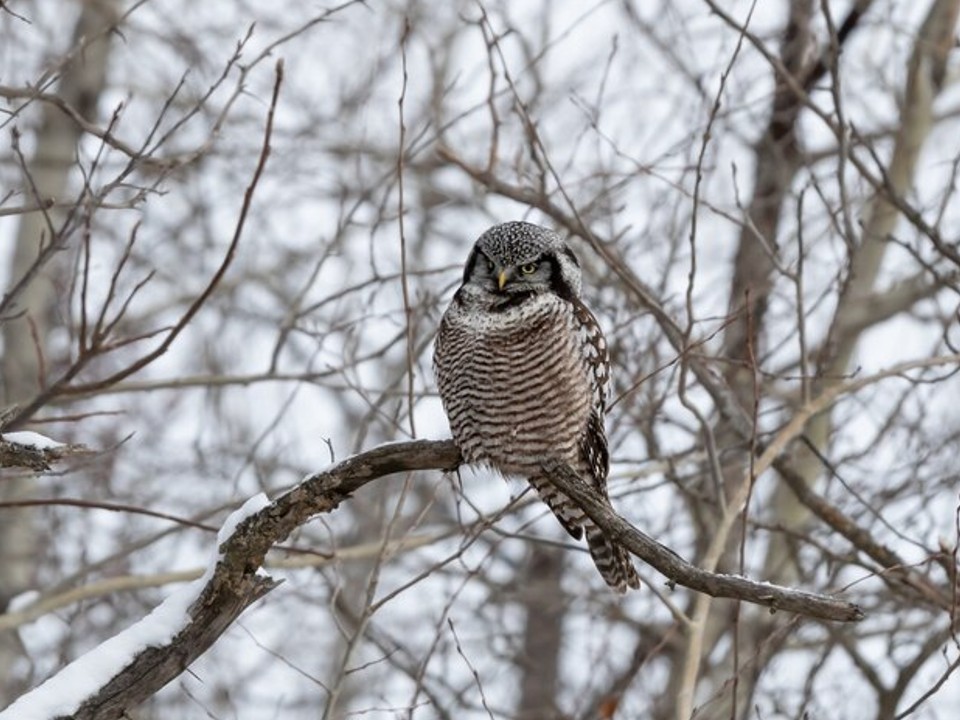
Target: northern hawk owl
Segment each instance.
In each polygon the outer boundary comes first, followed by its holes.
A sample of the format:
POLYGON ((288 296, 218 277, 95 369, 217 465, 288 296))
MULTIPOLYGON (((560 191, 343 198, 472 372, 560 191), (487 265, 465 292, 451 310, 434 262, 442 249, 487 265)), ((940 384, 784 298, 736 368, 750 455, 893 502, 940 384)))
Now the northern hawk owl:
POLYGON ((455 440, 467 462, 492 466, 504 475, 525 477, 574 539, 585 535, 591 556, 604 580, 619 593, 640 584, 627 551, 607 537, 579 507, 553 486, 541 467, 545 459, 561 460, 607 499, 608 452, 604 423, 610 360, 604 335, 592 313, 580 300, 581 272, 578 258, 556 232, 530 223, 510 222, 492 227, 479 237, 467 260, 462 283, 441 321, 433 361, 441 399, 455 440))

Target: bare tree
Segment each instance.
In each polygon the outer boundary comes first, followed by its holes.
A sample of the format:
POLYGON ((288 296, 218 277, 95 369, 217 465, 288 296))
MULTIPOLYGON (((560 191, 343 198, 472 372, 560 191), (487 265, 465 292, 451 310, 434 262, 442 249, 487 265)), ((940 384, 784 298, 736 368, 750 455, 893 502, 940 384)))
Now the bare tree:
POLYGON ((957 174, 960 152, 955 86, 957 0, 613 3, 347 2, 326 8, 191 3, 77 1, 0 8, 5 64, 0 238, 8 242, 0 314, 4 384, 0 445, 0 694, 11 718, 33 702, 51 717, 184 716, 582 718, 950 717, 956 705, 958 506, 955 461, 960 330, 957 174), (586 291, 611 343, 616 393, 608 418, 614 515, 577 487, 568 468, 549 466, 556 482, 636 555, 645 586, 623 598, 610 594, 580 549, 566 542, 525 487, 460 463, 446 428, 429 367, 433 334, 474 238, 490 224, 522 217, 566 233, 584 263, 586 291), (126 642, 106 678, 59 693, 74 670, 97 663, 126 642))

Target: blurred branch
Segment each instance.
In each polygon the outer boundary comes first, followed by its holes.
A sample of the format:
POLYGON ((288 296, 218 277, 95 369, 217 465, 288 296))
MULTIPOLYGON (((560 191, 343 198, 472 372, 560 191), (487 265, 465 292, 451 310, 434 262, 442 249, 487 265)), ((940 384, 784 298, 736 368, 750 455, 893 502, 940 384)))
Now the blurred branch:
POLYGON ((960 281, 960 268, 942 274, 938 279, 932 281, 929 270, 925 269, 912 276, 908 277, 880 290, 872 290, 859 302, 847 304, 843 313, 838 313, 834 320, 837 337, 853 335, 858 337, 863 331, 911 309, 919 302, 934 296, 943 289, 960 281))
MULTIPOLYGON (((727 377, 744 408, 752 405, 753 374, 749 358, 753 348, 760 347, 765 326, 768 297, 773 289, 779 250, 777 246, 782 207, 800 162, 796 124, 804 107, 803 98, 794 93, 792 84, 797 83, 807 92, 818 75, 810 72, 809 52, 814 42, 812 29, 813 1, 796 0, 788 4, 788 16, 780 48, 779 65, 775 67, 775 85, 766 127, 752 148, 755 161, 752 194, 738 241, 729 296, 730 313, 736 318, 727 327, 723 342, 723 355, 734 361, 727 365, 727 377)), ((738 23, 728 18, 741 37, 749 37, 747 22, 738 23)), ((707 0, 713 12, 720 12, 715 3, 707 0)))
POLYGON ((8 425, 14 428, 20 426, 56 395, 65 393, 80 394, 92 392, 108 387, 134 374, 165 354, 175 340, 187 326, 217 288, 231 264, 242 236, 247 216, 251 206, 254 194, 270 154, 275 112, 283 79, 283 62, 281 58, 275 66, 275 80, 260 153, 251 181, 246 189, 231 241, 218 268, 202 291, 192 302, 173 327, 167 330, 162 341, 157 347, 108 377, 87 384, 69 385, 93 356, 110 350, 109 345, 104 345, 106 337, 92 337, 87 345, 87 338, 81 338, 81 346, 78 358, 56 381, 44 389, 22 407, 20 412, 8 425))
MULTIPOLYGON (((102 127, 98 124, 87 119, 84 113, 59 94, 39 91, 31 87, 25 87, 19 88, 0 85, 0 97, 10 100, 17 99, 25 99, 29 101, 39 100, 48 103, 62 111, 76 126, 82 132, 98 138, 106 144, 133 159, 139 160, 146 157, 143 153, 125 143, 114 135, 112 126, 102 127)), ((44 198, 40 201, 53 202, 53 198, 44 198)), ((152 158, 151 162, 158 162, 152 158)))
MULTIPOLYGON (((26 604, 18 602, 17 609, 0 614, 0 632, 11 630, 32 622, 50 613, 86 600, 108 597, 116 593, 147 588, 155 588, 197 580, 203 575, 204 569, 197 568, 145 575, 128 575, 104 578, 88 584, 50 595, 40 596, 26 604)), ((328 552, 314 552, 298 554, 291 557, 265 560, 263 568, 284 570, 321 567, 330 564, 367 560, 385 552, 392 557, 405 552, 409 552, 443 539, 460 530, 451 530, 446 532, 407 535, 385 544, 381 542, 370 542, 349 546, 338 547, 328 552)))

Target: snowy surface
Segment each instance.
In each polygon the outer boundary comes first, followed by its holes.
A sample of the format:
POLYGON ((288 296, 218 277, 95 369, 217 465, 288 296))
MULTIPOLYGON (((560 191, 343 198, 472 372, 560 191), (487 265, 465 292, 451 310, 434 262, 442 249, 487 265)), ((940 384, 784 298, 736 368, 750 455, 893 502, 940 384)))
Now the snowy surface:
MULTIPOLYGON (((195 600, 214 571, 219 554, 216 550, 203 576, 172 594, 147 616, 132 626, 72 662, 42 684, 19 699, 0 713, 0 720, 41 720, 74 713, 84 700, 94 694, 147 647, 163 645, 173 639, 189 622, 188 609, 195 600)), ((218 535, 218 546, 232 534, 240 522, 269 504, 266 496, 261 493, 252 497, 226 519, 218 535)), ((24 436, 34 433, 16 433, 24 436)))
POLYGON ((82 702, 95 693, 146 647, 165 643, 172 639, 188 622, 187 610, 203 586, 201 581, 195 581, 170 596, 146 617, 126 630, 113 637, 71 663, 41 685, 20 698, 0 714, 1 720, 40 720, 74 713, 82 702))
POLYGON ((25 431, 5 433, 0 437, 7 442, 29 447, 33 447, 39 450, 44 450, 64 447, 63 443, 58 442, 36 432, 25 431))
POLYGON ((264 493, 259 493, 249 498, 241 507, 229 515, 218 532, 217 541, 219 546, 224 542, 233 534, 240 522, 255 514, 270 504, 269 500, 264 493))

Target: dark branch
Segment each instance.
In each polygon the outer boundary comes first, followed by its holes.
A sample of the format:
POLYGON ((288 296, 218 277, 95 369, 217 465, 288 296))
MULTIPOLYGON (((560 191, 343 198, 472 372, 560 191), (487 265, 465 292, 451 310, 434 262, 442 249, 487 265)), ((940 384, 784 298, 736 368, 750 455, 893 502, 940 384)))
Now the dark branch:
MULTIPOLYGON (((92 697, 86 700, 72 717, 81 720, 119 718, 173 680, 210 647, 245 609, 276 587, 278 583, 261 572, 267 552, 313 516, 332 511, 358 489, 372 481, 392 474, 421 470, 453 470, 461 464, 461 454, 452 440, 436 441, 419 440, 385 445, 347 459, 327 470, 311 476, 238 524, 235 532, 220 546, 220 557, 212 575, 189 610, 190 621, 167 644, 146 648, 92 697)), ((754 582, 744 578, 711 573, 690 565, 668 548, 646 536, 617 515, 564 464, 545 463, 555 485, 581 505, 586 513, 619 543, 668 577, 670 582, 717 597, 729 597, 825 620, 854 621, 864 617, 858 606, 826 596, 754 582)))
POLYGON ((190 609, 190 622, 171 640, 162 646, 146 648, 72 715, 75 720, 105 720, 124 717, 126 712, 146 700, 179 675, 208 649, 244 610, 277 586, 276 582, 260 572, 267 552, 312 516, 333 510, 354 491, 373 480, 399 472, 434 469, 453 470, 460 462, 460 453, 452 441, 414 441, 386 445, 348 459, 326 471, 313 475, 241 523, 220 548, 221 555, 214 573, 190 609))
POLYGON ((865 615, 858 605, 831 597, 754 581, 741 577, 708 572, 687 562, 673 551, 642 533, 614 512, 596 491, 584 484, 568 466, 546 461, 543 466, 555 486, 571 498, 614 540, 667 577, 670 585, 678 584, 714 597, 733 598, 768 607, 771 611, 784 610, 824 620, 849 622, 861 620, 865 615))

